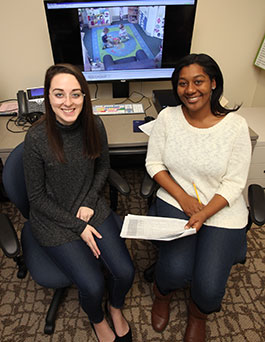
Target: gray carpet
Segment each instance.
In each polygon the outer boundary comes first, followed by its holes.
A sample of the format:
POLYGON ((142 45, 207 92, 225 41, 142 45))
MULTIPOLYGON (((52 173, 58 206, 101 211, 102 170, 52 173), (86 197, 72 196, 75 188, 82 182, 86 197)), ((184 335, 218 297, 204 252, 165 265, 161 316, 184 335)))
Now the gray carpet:
MULTIPOLYGON (((75 287, 70 288, 59 310, 54 334, 49 336, 43 333, 45 315, 53 290, 43 288, 36 284, 28 274, 25 279, 20 280, 16 276, 16 268, 13 260, 6 258, 0 249, 0 341, 5 342, 74 342, 97 341, 85 315, 79 305, 77 291, 75 287)), ((227 286, 221 312, 210 315, 207 324, 207 342, 264 342, 265 297, 265 228, 252 227, 248 235, 248 253, 245 265, 237 265, 233 267, 227 286)), ((156 342, 181 342, 185 331, 187 316, 187 305, 189 297, 189 289, 184 289, 176 291, 171 304, 170 324, 162 334, 154 332, 150 323, 150 315, 152 303, 152 284, 146 283, 143 277, 143 270, 154 260, 156 252, 151 243, 144 241, 128 240, 127 244, 133 259, 136 269, 136 274, 134 284, 126 298, 124 313, 132 327, 133 341, 156 342)), ((143 170, 137 169, 133 170, 121 170, 122 175, 131 183, 132 191, 128 198, 119 197, 119 208, 118 213, 122 216, 129 213, 136 214, 146 214, 147 206, 146 202, 139 197, 139 185, 143 175, 143 170)), ((23 219, 14 207, 9 202, 0 203, 0 212, 7 213, 19 233, 23 223, 23 219)))

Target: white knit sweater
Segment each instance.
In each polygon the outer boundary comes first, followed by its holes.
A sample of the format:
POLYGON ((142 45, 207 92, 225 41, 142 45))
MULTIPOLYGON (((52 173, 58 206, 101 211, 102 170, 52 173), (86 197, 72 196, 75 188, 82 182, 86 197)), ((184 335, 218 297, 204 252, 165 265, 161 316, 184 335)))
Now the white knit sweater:
MULTIPOLYGON (((147 170, 151 177, 163 170, 168 170, 173 179, 180 185, 187 194, 196 197, 193 182, 195 183, 201 202, 206 205, 216 193, 228 200, 229 205, 224 208, 208 219, 204 224, 224 228, 242 228, 246 226, 248 217, 248 211, 242 193, 246 183, 251 157, 251 145, 248 127, 245 119, 235 113, 231 112, 215 125, 209 128, 197 128, 189 124, 185 118, 181 106, 176 107, 168 107, 160 112, 154 125, 149 139, 146 166, 147 170)), ((166 202, 182 210, 178 202, 167 192, 162 187, 158 191, 157 196, 166 202)))

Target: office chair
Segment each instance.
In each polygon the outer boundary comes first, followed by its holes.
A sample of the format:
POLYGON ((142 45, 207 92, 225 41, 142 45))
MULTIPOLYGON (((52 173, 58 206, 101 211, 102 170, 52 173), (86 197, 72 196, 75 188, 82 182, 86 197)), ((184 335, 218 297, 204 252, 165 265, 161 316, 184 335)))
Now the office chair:
MULTIPOLYGON (((247 226, 247 233, 250 228, 253 222, 259 225, 263 225, 265 222, 265 199, 264 190, 261 186, 257 185, 250 185, 248 190, 249 208, 249 214, 247 226)), ((159 187, 157 183, 145 172, 145 173, 140 189, 140 196, 148 200, 149 215, 151 216, 156 215, 152 206, 156 193, 159 187)), ((150 283, 153 282, 156 262, 155 262, 144 270, 144 277, 146 281, 150 283)), ((243 264, 246 262, 245 253, 243 247, 238 258, 234 264, 238 263, 243 264)), ((155 244, 155 240, 153 243, 155 244)))
POLYGON ((264 188, 261 186, 257 184, 251 184, 248 189, 248 195, 249 207, 250 215, 251 219, 256 225, 261 226, 265 224, 265 197, 264 188))
MULTIPOLYGON (((24 143, 20 143, 10 154, 5 164, 3 171, 3 182, 5 190, 9 199, 19 210, 26 220, 22 229, 21 240, 23 255, 21 254, 19 241, 13 225, 6 215, 0 213, 0 246, 7 257, 14 258, 17 263, 19 268, 18 275, 19 278, 24 278, 28 270, 34 280, 40 285, 49 288, 55 289, 51 303, 47 313, 44 331, 45 334, 51 334, 54 332, 56 315, 58 308, 67 288, 73 284, 60 270, 43 250, 35 239, 32 234, 29 217, 29 205, 24 177, 23 160, 23 151, 24 143)), ((108 180, 110 187, 110 197, 111 207, 116 209, 117 205, 117 191, 124 195, 130 194, 130 188, 126 181, 115 171, 111 169, 108 180), (112 196, 114 192, 114 199, 112 202, 112 196)), ((121 222, 117 214, 117 222, 121 222)))

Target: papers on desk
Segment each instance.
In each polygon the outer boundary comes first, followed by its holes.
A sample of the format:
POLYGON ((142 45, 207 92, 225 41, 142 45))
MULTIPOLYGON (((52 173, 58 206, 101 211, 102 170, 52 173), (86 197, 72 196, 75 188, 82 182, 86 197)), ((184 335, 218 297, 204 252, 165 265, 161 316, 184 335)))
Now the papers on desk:
POLYGON ((169 241, 191 235, 196 233, 196 228, 184 229, 185 225, 189 221, 180 219, 150 216, 132 215, 129 214, 125 217, 122 228, 120 236, 124 238, 138 239, 157 240, 169 241))
POLYGON ((144 133, 149 136, 150 136, 153 126, 155 122, 155 120, 151 120, 153 121, 150 121, 139 126, 139 129, 144 133))
POLYGON ((12 116, 16 114, 17 114, 18 108, 18 104, 16 100, 12 101, 8 101, 1 103, 0 104, 0 116, 12 116))

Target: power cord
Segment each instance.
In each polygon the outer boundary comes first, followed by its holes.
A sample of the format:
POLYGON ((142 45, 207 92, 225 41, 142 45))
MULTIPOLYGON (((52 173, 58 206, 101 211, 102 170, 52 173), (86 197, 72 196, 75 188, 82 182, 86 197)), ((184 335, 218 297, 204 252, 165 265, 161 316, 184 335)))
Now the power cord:
POLYGON ((16 133, 23 133, 27 131, 31 126, 31 125, 26 119, 26 118, 19 117, 13 118, 15 117, 10 117, 8 121, 6 123, 6 128, 9 132, 16 133), (19 130, 14 130, 9 127, 11 123, 17 127, 21 127, 21 129, 19 130))
POLYGON ((130 95, 129 93, 129 97, 122 101, 116 104, 122 104, 126 102, 127 101, 129 101, 133 103, 138 103, 142 102, 143 99, 146 99, 148 101, 149 105, 145 108, 144 107, 145 113, 145 117, 146 115, 147 117, 146 112, 152 105, 151 100, 150 102, 150 98, 147 97, 143 94, 139 92, 135 91, 133 91, 130 95), (135 94, 140 95, 140 99, 139 99, 136 101, 130 98, 135 94))

